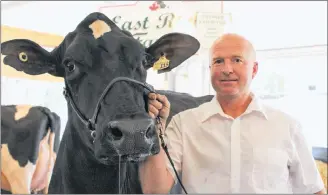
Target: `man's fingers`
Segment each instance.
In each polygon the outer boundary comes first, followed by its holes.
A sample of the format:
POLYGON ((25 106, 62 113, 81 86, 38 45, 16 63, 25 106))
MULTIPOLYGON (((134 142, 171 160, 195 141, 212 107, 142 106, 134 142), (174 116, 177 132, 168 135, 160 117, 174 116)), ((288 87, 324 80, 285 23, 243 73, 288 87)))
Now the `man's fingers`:
POLYGON ((149 114, 151 118, 155 119, 156 117, 153 113, 149 111, 149 114))
POLYGON ((165 107, 169 108, 170 106, 170 104, 166 96, 164 95, 157 94, 157 100, 159 100, 163 105, 165 107))
POLYGON ((153 114, 155 117, 158 116, 159 112, 159 110, 155 108, 151 103, 149 106, 149 112, 153 114))
POLYGON ((165 95, 157 94, 153 93, 149 93, 148 96, 149 98, 148 103, 149 115, 153 118, 159 116, 164 119, 165 119, 168 117, 170 110, 170 103, 165 95))
POLYGON ((157 109, 159 110, 162 109, 163 105, 162 103, 156 100, 149 100, 149 104, 153 106, 157 109))
MULTIPOLYGON (((152 93, 149 93, 148 96, 149 99, 152 100, 157 100, 161 103, 166 107, 170 107, 170 105, 169 101, 168 101, 166 96, 164 95, 152 93)), ((159 104, 151 102, 153 103, 156 108, 160 109, 163 107, 159 106, 159 104)))
POLYGON ((149 93, 148 96, 149 99, 154 100, 156 99, 156 94, 154 93, 149 93))

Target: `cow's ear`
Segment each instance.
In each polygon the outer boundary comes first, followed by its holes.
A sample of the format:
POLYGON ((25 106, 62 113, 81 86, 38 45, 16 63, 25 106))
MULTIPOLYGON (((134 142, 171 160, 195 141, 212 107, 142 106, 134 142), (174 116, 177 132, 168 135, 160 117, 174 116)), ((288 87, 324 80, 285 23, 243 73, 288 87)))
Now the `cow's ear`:
POLYGON ((3 62, 6 65, 8 65, 14 68, 18 71, 22 71, 30 75, 37 75, 47 73, 51 74, 55 76, 59 76, 64 77, 64 70, 61 66, 61 64, 57 62, 57 58, 53 56, 46 50, 36 43, 32 41, 25 39, 15 39, 1 43, 1 51, 2 55, 5 55, 3 62))
POLYGON ((146 69, 152 67, 160 73, 168 72, 180 65, 183 62, 196 53, 200 47, 199 41, 195 38, 189 35, 181 33, 170 33, 165 35, 160 38, 154 43, 146 49, 147 54, 148 54, 152 57, 151 63, 147 63, 146 69))

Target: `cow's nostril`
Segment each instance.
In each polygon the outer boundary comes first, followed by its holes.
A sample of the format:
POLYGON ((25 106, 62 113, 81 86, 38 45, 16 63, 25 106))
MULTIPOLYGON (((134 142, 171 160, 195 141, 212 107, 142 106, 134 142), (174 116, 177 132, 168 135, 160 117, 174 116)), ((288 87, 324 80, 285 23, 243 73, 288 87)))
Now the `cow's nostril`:
POLYGON ((117 128, 111 128, 111 132, 113 136, 114 140, 120 140, 121 139, 123 135, 121 131, 117 128))
POLYGON ((146 138, 151 138, 151 136, 155 133, 152 132, 152 128, 150 125, 146 131, 146 138))

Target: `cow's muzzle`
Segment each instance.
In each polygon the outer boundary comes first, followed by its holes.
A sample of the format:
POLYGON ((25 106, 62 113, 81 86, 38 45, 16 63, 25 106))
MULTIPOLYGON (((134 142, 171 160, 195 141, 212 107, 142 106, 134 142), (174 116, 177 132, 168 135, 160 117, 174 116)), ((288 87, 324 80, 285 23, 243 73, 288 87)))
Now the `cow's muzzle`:
POLYGON ((95 145, 96 143, 95 154, 96 158, 101 162, 105 164, 115 164, 119 161, 124 162, 129 161, 133 161, 137 162, 142 160, 146 157, 158 153, 159 151, 158 137, 156 133, 155 122, 153 119, 149 118, 147 119, 141 119, 125 120, 113 121, 109 122, 103 131, 102 136, 97 139, 96 137, 95 145))

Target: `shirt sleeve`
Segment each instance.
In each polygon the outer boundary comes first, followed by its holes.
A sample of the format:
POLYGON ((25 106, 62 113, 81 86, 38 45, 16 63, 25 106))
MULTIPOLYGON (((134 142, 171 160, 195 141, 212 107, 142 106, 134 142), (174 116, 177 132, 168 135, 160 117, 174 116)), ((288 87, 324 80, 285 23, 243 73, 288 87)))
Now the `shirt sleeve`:
MULTIPOLYGON (((179 115, 175 115, 170 122, 167 127, 165 131, 165 135, 168 151, 174 166, 178 174, 180 174, 181 170, 182 150, 183 150, 182 145, 182 140, 180 124, 179 119, 179 115)), ((166 154, 166 159, 167 169, 171 174, 174 179, 176 185, 177 181, 177 177, 171 164, 166 154)))
POLYGON ((292 135, 293 155, 292 160, 290 166, 290 181, 293 189, 293 193, 303 193, 312 194, 318 192, 324 188, 324 185, 320 174, 318 170, 312 154, 311 149, 308 144, 302 131, 301 125, 297 122, 291 126, 292 135))

